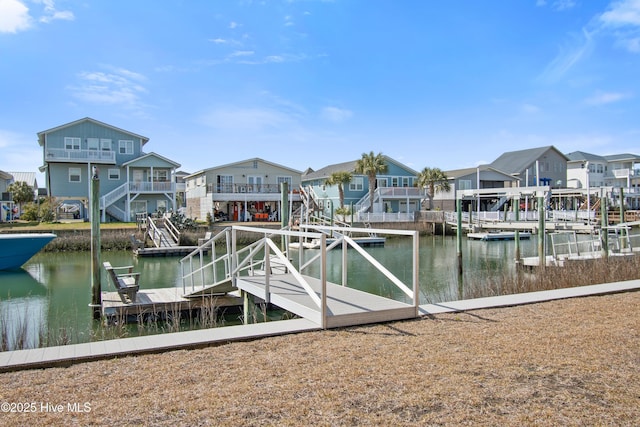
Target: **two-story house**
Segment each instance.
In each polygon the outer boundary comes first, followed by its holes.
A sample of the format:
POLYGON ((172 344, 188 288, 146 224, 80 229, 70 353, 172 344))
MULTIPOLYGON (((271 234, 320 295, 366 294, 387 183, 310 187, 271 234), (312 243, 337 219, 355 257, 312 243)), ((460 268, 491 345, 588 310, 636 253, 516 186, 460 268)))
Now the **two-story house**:
MULTIPOLYGON (((339 190, 337 185, 327 185, 326 182, 334 172, 347 172, 352 174, 352 181, 343 187, 344 195, 344 205, 348 207, 353 206, 354 220, 368 220, 377 222, 382 220, 382 213, 411 214, 402 216, 406 220, 410 220, 413 213, 420 210, 421 202, 424 197, 424 191, 415 186, 418 172, 387 156, 383 155, 388 171, 376 175, 375 189, 374 194, 373 212, 368 212, 371 205, 369 197, 369 183, 368 176, 356 173, 357 160, 329 165, 317 171, 307 171, 302 177, 302 184, 306 192, 311 195, 317 205, 327 216, 340 207, 339 190)), ((386 219, 393 220, 391 216, 386 219)))
POLYGON ((640 156, 629 154, 620 154, 603 156, 578 151, 567 154, 569 160, 567 168, 568 188, 583 188, 610 187, 614 189, 623 189, 626 206, 635 209, 640 208, 640 156))
POLYGON ((89 203, 93 167, 97 167, 100 184, 100 198, 101 220, 133 221, 136 213, 165 212, 169 210, 176 210, 176 192, 174 173, 180 164, 154 153, 146 153, 142 150, 149 139, 145 137, 90 118, 84 118, 37 133, 38 141, 43 150, 43 164, 40 168, 41 172, 45 173, 48 195, 55 198, 58 202, 77 206, 80 218, 88 219, 90 210, 89 203))
POLYGON ((552 146, 534 148, 509 152, 505 152, 489 165, 495 169, 509 174, 519 180, 512 183, 523 187, 540 186, 549 186, 552 188, 565 188, 567 184, 567 165, 568 157, 552 146))
POLYGON ((219 219, 227 219, 236 221, 265 220, 275 221, 281 219, 281 183, 287 183, 290 194, 289 203, 294 207, 300 203, 299 189, 302 172, 297 170, 258 158, 253 158, 233 163, 214 167, 196 172, 185 177, 186 185, 186 215, 192 218, 206 219, 208 213, 219 219))

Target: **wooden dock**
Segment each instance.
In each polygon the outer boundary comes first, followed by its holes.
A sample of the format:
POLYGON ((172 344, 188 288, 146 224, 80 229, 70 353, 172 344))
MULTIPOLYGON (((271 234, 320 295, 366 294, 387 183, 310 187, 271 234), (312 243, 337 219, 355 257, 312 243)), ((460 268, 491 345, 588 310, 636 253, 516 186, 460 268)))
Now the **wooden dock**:
POLYGON ((195 246, 168 246, 166 247, 156 247, 142 248, 134 249, 134 255, 141 257, 156 257, 179 256, 183 256, 187 255, 199 247, 195 246))
MULTIPOLYGON (((418 316, 416 306, 404 303, 347 287, 327 282, 326 287, 326 309, 327 319, 325 327, 332 328, 388 321, 414 318, 418 316)), ((270 296, 266 292, 266 276, 247 276, 239 277, 236 282, 237 287, 264 300, 269 299, 271 303, 322 326, 322 312, 292 274, 283 274, 269 276, 269 286, 270 296)), ((307 276, 303 276, 319 298, 321 293, 321 283, 319 279, 307 276)))
POLYGON ((143 289, 138 291, 135 303, 123 303, 117 292, 102 292, 102 315, 108 318, 129 318, 141 316, 179 312, 204 308, 236 307, 242 305, 242 299, 239 295, 232 293, 217 295, 206 295, 195 298, 185 298, 183 289, 176 287, 171 288, 143 289))

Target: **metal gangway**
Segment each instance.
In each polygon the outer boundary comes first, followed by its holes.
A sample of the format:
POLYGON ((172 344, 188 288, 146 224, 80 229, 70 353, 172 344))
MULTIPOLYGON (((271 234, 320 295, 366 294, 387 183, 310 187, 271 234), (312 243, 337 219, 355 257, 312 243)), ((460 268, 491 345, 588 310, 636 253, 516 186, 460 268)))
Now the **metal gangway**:
POLYGON ((182 283, 185 297, 201 297, 205 295, 215 295, 237 290, 312 321, 324 328, 330 328, 419 317, 418 253, 419 239, 417 231, 375 229, 375 233, 403 236, 412 239, 412 257, 406 261, 411 270, 409 283, 405 283, 348 235, 348 230, 342 227, 323 227, 322 232, 311 228, 301 231, 283 229, 279 230, 236 225, 226 228, 181 260, 182 283), (353 251, 385 280, 391 283, 404 294, 404 301, 399 301, 359 290, 355 278, 348 279, 347 251, 353 251), (328 255, 331 251, 340 251, 340 279, 338 284, 327 281, 328 255), (318 239, 321 243, 317 249, 307 249, 301 244, 296 250, 291 247, 293 242, 301 242, 307 239, 318 239), (238 233, 255 238, 254 242, 245 246, 238 245, 238 233), (327 244, 327 230, 333 232, 333 239, 327 244))

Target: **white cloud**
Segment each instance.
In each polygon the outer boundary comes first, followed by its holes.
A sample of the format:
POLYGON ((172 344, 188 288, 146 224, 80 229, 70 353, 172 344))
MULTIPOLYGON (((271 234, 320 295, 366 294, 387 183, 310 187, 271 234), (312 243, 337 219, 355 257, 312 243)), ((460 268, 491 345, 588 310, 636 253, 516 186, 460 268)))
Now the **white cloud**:
POLYGON ((622 93, 608 92, 600 92, 584 101, 589 105, 601 105, 613 103, 629 98, 630 98, 630 95, 622 93))
POLYGON ((238 27, 239 25, 239 24, 233 21, 229 23, 229 27, 230 29, 234 29, 238 27))
POLYGON ((352 117, 353 113, 352 111, 331 106, 329 106, 322 109, 321 116, 325 119, 336 123, 345 121, 352 117))
POLYGON ((640 0, 624 0, 622 1, 614 2, 609 10, 600 16, 600 20, 604 25, 616 27, 629 26, 640 26, 640 0))
POLYGON ((44 14, 39 20, 44 23, 48 23, 55 20, 74 20, 75 18, 73 12, 69 11, 59 11, 56 9, 54 0, 41 0, 44 5, 44 14))
POLYGON ((604 31, 612 30, 612 35, 616 40, 616 44, 633 53, 640 53, 640 0, 624 0, 613 3, 609 9, 598 17, 598 21, 600 25, 600 29, 604 31))
POLYGON ((122 68, 107 67, 109 71, 87 71, 81 72, 78 76, 80 80, 79 84, 74 86, 70 87, 74 97, 82 101, 94 104, 120 105, 130 109, 140 109, 142 105, 140 96, 147 92, 146 88, 141 84, 146 81, 146 77, 138 73, 122 68))
POLYGON ((32 24, 32 20, 27 6, 20 1, 16 0, 0 0, 0 33, 16 33, 30 28, 32 24))
POLYGON ((576 36, 572 45, 560 48, 560 52, 548 65, 539 78, 542 82, 554 82, 560 79, 582 59, 590 54, 593 48, 592 34, 584 28, 581 36, 576 36))
MULTIPOLYGON (((0 33, 15 33, 26 30, 32 27, 34 23, 33 18, 30 13, 30 10, 22 0, 0 0, 0 33)), ((42 23, 49 23, 55 20, 74 20, 75 17, 72 11, 60 11, 56 9, 54 0, 34 0, 33 3, 44 5, 42 15, 37 20, 42 23)))

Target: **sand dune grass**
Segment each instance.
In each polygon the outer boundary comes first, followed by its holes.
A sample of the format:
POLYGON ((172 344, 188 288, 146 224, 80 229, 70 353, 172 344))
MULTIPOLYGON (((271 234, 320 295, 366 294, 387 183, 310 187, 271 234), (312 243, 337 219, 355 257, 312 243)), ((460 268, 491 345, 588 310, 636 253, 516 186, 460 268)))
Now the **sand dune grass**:
POLYGON ((186 351, 179 351, 79 364, 69 367, 0 374, 0 402, 36 402, 39 410, 34 413, 0 413, 2 425, 292 425, 635 425, 640 418, 640 292, 626 293, 429 317, 419 320, 292 335, 186 351), (69 413, 67 403, 87 402, 91 412, 69 413), (62 413, 41 412, 41 402, 66 405, 62 413))

